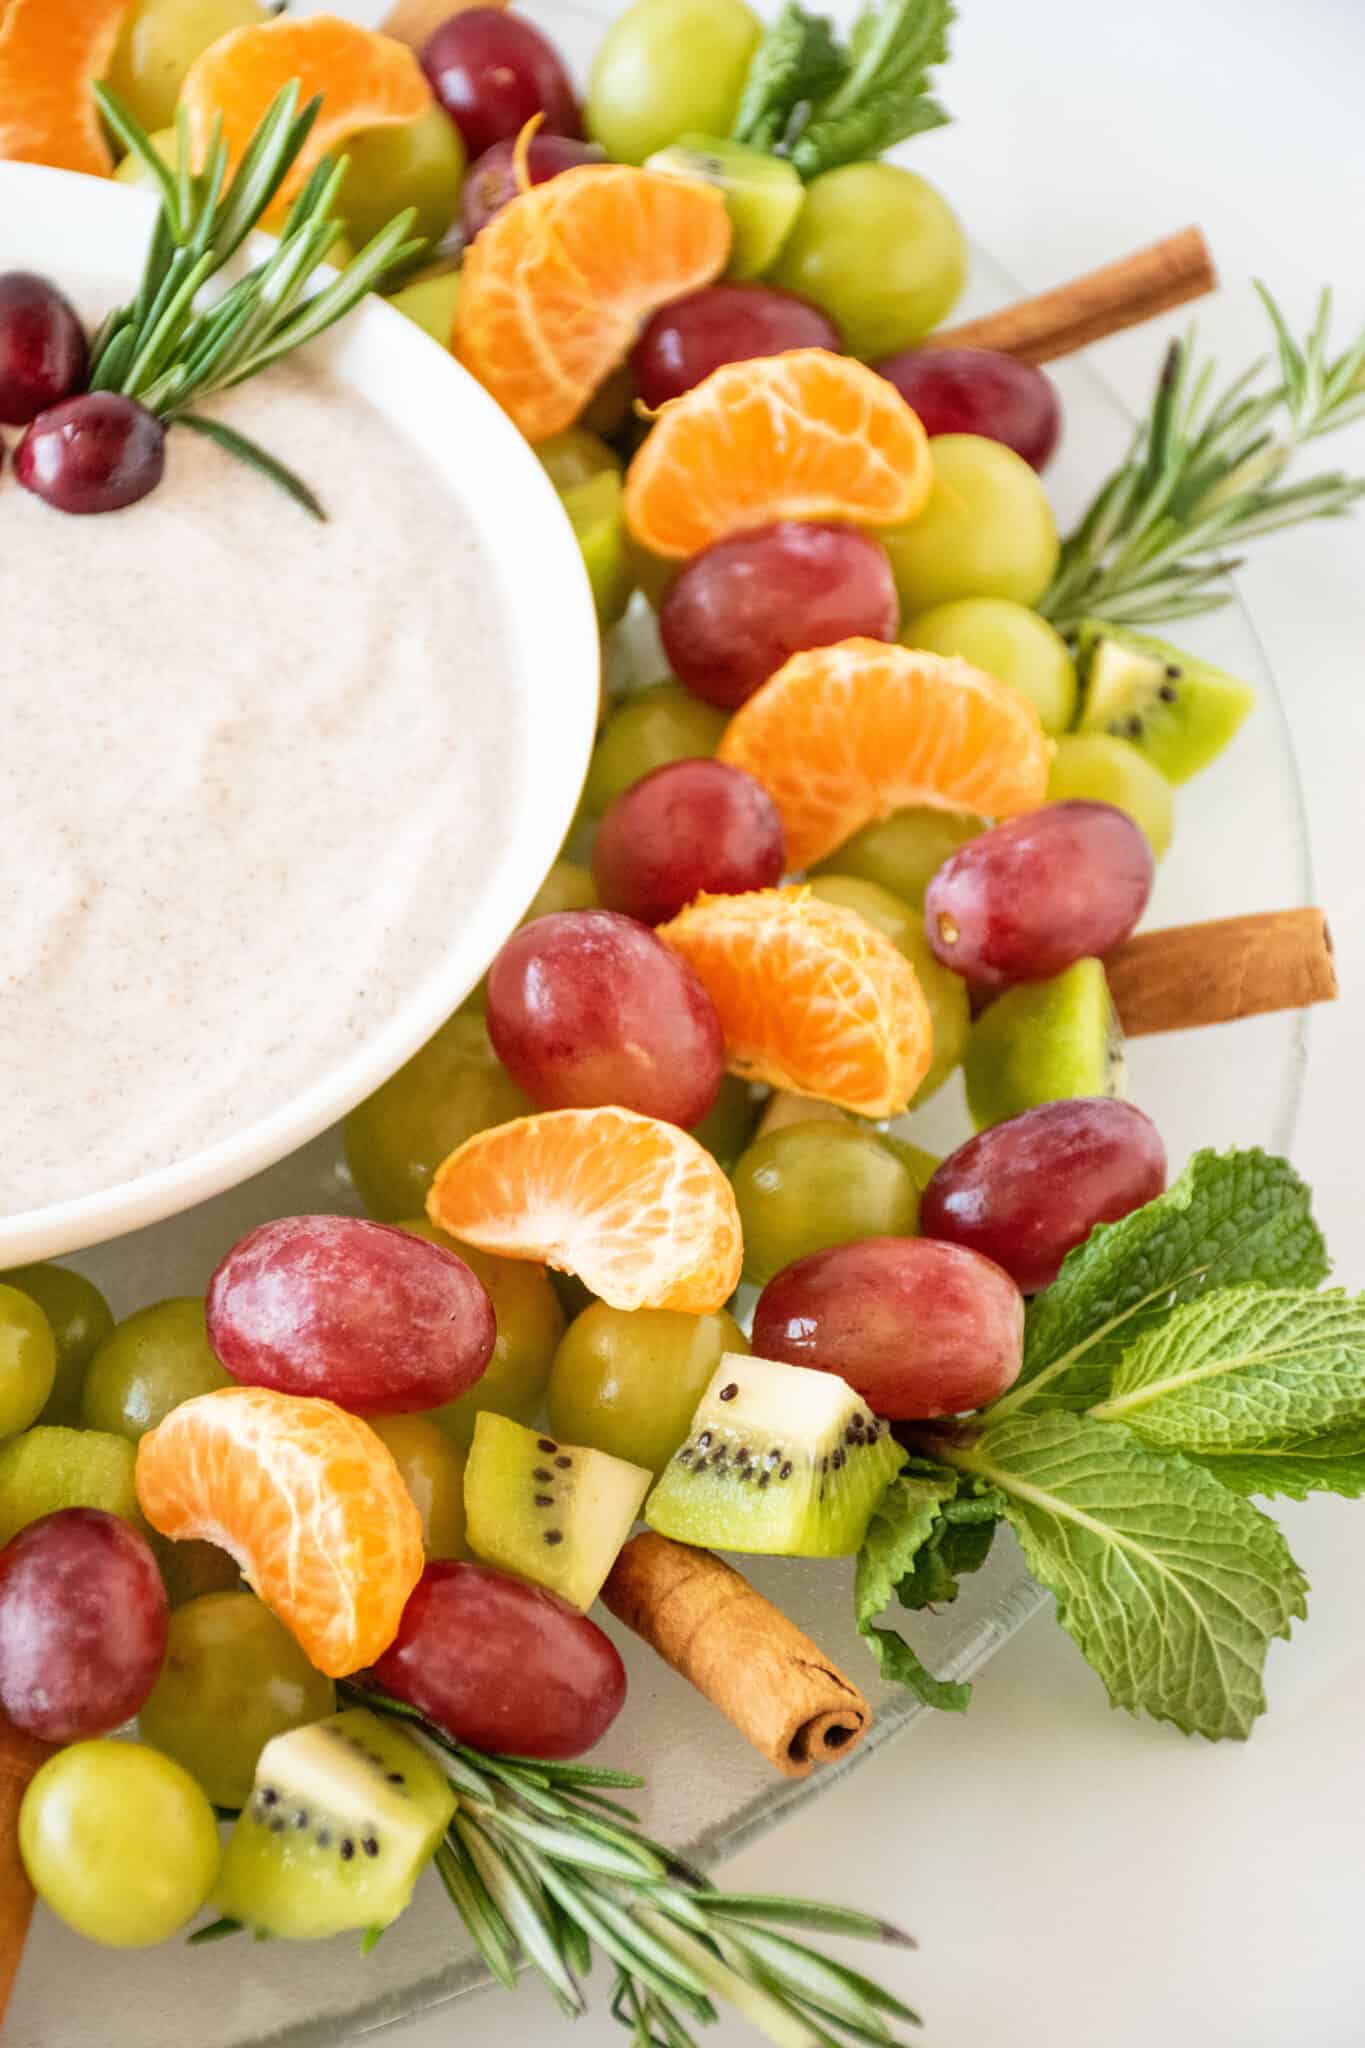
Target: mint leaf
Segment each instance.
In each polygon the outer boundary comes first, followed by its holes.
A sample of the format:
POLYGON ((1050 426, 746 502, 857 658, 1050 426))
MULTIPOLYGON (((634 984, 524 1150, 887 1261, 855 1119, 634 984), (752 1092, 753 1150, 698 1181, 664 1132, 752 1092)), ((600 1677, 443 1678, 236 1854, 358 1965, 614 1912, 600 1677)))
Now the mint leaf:
POLYGON ((963 1522, 941 1517, 916 1555, 909 1573, 902 1579, 895 1592, 900 1605, 913 1611, 950 1604, 958 1598, 961 1578, 980 1569, 988 1557, 998 1522, 996 1515, 989 1514, 979 1519, 963 1522))
POLYGON ((940 1711, 965 1712, 970 1703, 972 1689, 969 1683, 942 1680, 929 1671, 904 1639, 893 1631, 868 1625, 862 1631, 877 1659, 883 1678, 908 1687, 927 1705, 940 1711))
POLYGON ((989 1427, 972 1447, 946 1449, 948 1462, 1000 1489, 1032 1573, 1056 1596, 1058 1618, 1102 1679, 1115 1705, 1153 1715, 1208 1738, 1245 1737, 1265 1704, 1262 1675, 1269 1644, 1305 1613, 1306 1582, 1274 1523, 1191 1462, 1150 1449, 1122 1425, 1056 1412, 1018 1417, 989 1427))
POLYGON ((1066 1258, 1056 1282, 1030 1306, 1026 1330, 1024 1369, 1019 1384, 989 1411, 997 1421, 1021 1408, 1087 1407, 1106 1396, 1113 1368, 1127 1351, 1176 1305, 1213 1288, 1258 1284, 1271 1287, 1314 1287, 1329 1270, 1323 1240, 1311 1216, 1310 1191, 1286 1160, 1252 1149, 1219 1154, 1199 1152, 1169 1191, 1118 1223, 1099 1227, 1066 1258))
POLYGON ((1123 1422, 1150 1444, 1180 1450, 1215 1453, 1290 1444, 1344 1430, 1353 1450, 1365 1452, 1365 1302, 1342 1294, 1253 1288, 1215 1291, 1176 1309, 1125 1353, 1112 1377, 1107 1397, 1088 1411, 1094 1420, 1123 1422))
POLYGON ((1221 1484, 1239 1495, 1284 1495, 1301 1500, 1316 1491, 1332 1492, 1351 1499, 1365 1495, 1365 1428, 1358 1428, 1252 1450, 1189 1454, 1191 1458, 1221 1484))
POLYGON ((770 152, 786 138, 798 109, 826 97, 841 83, 848 65, 829 19, 809 12, 794 0, 789 0, 763 37, 750 64, 732 132, 732 140, 770 152))
POLYGON ((916 1460, 916 1467, 893 1481, 871 1521, 856 1563, 854 1602, 857 1626, 872 1648, 884 1678, 909 1686, 929 1705, 948 1711, 964 1711, 970 1698, 971 1686, 938 1680, 895 1632, 872 1625, 887 1607, 939 1521, 945 1504, 958 1492, 958 1475, 916 1460))
POLYGON ((956 15, 952 0, 867 0, 850 33, 847 74, 831 95, 818 106, 790 151, 791 159, 804 179, 839 165, 878 156, 902 140, 946 123, 949 117, 928 92, 928 72, 949 58, 948 29, 956 15))

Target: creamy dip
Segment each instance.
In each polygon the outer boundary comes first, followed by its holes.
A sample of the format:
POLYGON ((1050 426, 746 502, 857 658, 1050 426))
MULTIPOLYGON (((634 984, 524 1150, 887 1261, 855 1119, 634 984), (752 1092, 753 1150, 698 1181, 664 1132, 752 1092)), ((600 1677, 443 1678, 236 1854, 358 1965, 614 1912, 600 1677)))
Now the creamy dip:
POLYGON ((290 464, 318 493, 330 520, 319 526, 263 478, 188 431, 171 432, 164 485, 140 504, 105 517, 66 518, 19 488, 7 462, 0 488, 0 1217, 115 1186, 241 1133, 372 1038, 438 961, 487 865, 501 854, 523 755, 522 700, 507 687, 509 656, 498 579, 460 505, 420 453, 352 391, 318 370, 284 364, 210 408, 290 464))

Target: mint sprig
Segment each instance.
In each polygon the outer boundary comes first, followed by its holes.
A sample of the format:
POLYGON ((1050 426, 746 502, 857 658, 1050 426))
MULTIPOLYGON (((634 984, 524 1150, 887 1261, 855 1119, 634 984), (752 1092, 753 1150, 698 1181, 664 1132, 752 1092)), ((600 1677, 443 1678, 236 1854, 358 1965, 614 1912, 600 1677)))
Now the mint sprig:
POLYGON ((794 0, 787 1, 757 48, 748 73, 732 132, 732 139, 771 153, 786 141, 799 109, 808 109, 833 91, 847 75, 847 59, 829 19, 810 12, 794 0))

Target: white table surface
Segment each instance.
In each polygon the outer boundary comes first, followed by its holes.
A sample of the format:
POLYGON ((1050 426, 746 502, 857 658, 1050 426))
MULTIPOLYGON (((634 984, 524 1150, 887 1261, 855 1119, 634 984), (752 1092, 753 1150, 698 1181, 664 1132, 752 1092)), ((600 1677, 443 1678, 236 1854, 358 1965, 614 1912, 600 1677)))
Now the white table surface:
MULTIPOLYGON (((876 1965, 925 2016, 928 2048, 1145 2048, 1158 2039, 1178 2048, 1359 2048, 1365 2037, 1359 1812, 1365 1797, 1365 1637, 1360 1626, 1365 1510, 1330 1499, 1277 1510, 1313 1585, 1311 1621, 1269 1659, 1270 1713, 1248 1745, 1209 1746, 1109 1712, 1097 1682, 1049 1617, 1038 1617, 984 1672, 970 1714, 924 1723, 790 1825, 734 1861, 727 1874, 739 1888, 803 1891, 890 1912, 918 1933, 920 1953, 876 1965)), ((1077 0, 964 0, 946 91, 957 125, 916 145, 915 164, 941 183, 976 237, 1034 289, 1048 285, 1196 218, 1210 235, 1226 283, 1200 328, 1238 367, 1262 346, 1249 277, 1264 275, 1300 324, 1321 281, 1336 283, 1342 334, 1365 321, 1360 235, 1365 206, 1365 0, 1144 0, 1132 7, 1077 0)), ((1336 935, 1345 1003, 1316 1017, 1297 1158, 1313 1184, 1343 1283, 1365 1285, 1365 1216, 1360 1199, 1365 1096, 1355 1064, 1365 1006, 1365 521, 1311 529, 1265 543, 1242 584, 1285 693, 1310 805, 1319 887, 1336 935)), ((488 1995, 386 2033, 394 2048, 546 2048, 569 2037, 535 1986, 488 1995)), ((1144 401, 1162 336, 1152 327, 1103 346, 1102 368, 1135 408, 1144 401)), ((1332 459, 1365 470, 1365 426, 1334 443, 1332 459)), ((575 2048, 619 2038, 604 2012, 574 2029, 575 2048)), ((756 2037, 727 2023, 706 2037, 725 2048, 756 2037)))

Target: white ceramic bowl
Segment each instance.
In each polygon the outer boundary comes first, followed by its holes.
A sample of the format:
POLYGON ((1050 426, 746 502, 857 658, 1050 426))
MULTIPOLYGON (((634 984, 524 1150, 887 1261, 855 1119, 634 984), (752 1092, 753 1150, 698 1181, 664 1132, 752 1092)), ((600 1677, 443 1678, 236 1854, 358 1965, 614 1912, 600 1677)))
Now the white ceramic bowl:
MULTIPOLYGON (((452 807, 451 831, 426 856, 461 877, 461 909, 444 942, 398 991, 375 1030, 360 1045, 342 1028, 349 991, 342 978, 316 1016, 306 1002, 309 1081, 268 1113, 206 1149, 168 1158, 135 1180, 90 1189, 76 1198, 0 1218, 0 1268, 76 1250, 175 1214, 271 1165, 319 1133, 383 1081, 433 1033, 471 989, 539 886, 570 825, 589 757, 598 702, 599 640, 588 582, 571 528, 540 464, 501 410, 448 354, 400 314, 372 299, 314 347, 316 359, 366 398, 397 434, 416 443, 461 512, 496 580, 506 662, 496 691, 467 691, 468 739, 463 771, 506 784, 508 809, 497 848, 482 847, 452 807), (511 777, 498 730, 510 722, 524 735, 517 774, 511 777)), ((130 294, 141 268, 154 209, 147 195, 118 185, 25 165, 0 163, 0 271, 23 267, 68 279, 127 279, 130 294)), ((13 846, 3 855, 11 877, 40 852, 13 846)), ((7 1072, 0 1038, 0 1084, 7 1097, 23 1078, 7 1072)), ((459 688, 458 678, 444 673, 432 687, 459 688)), ((25 687, 23 672, 7 676, 7 688, 25 687)), ((300 949, 297 972, 309 974, 309 954, 300 949)))

